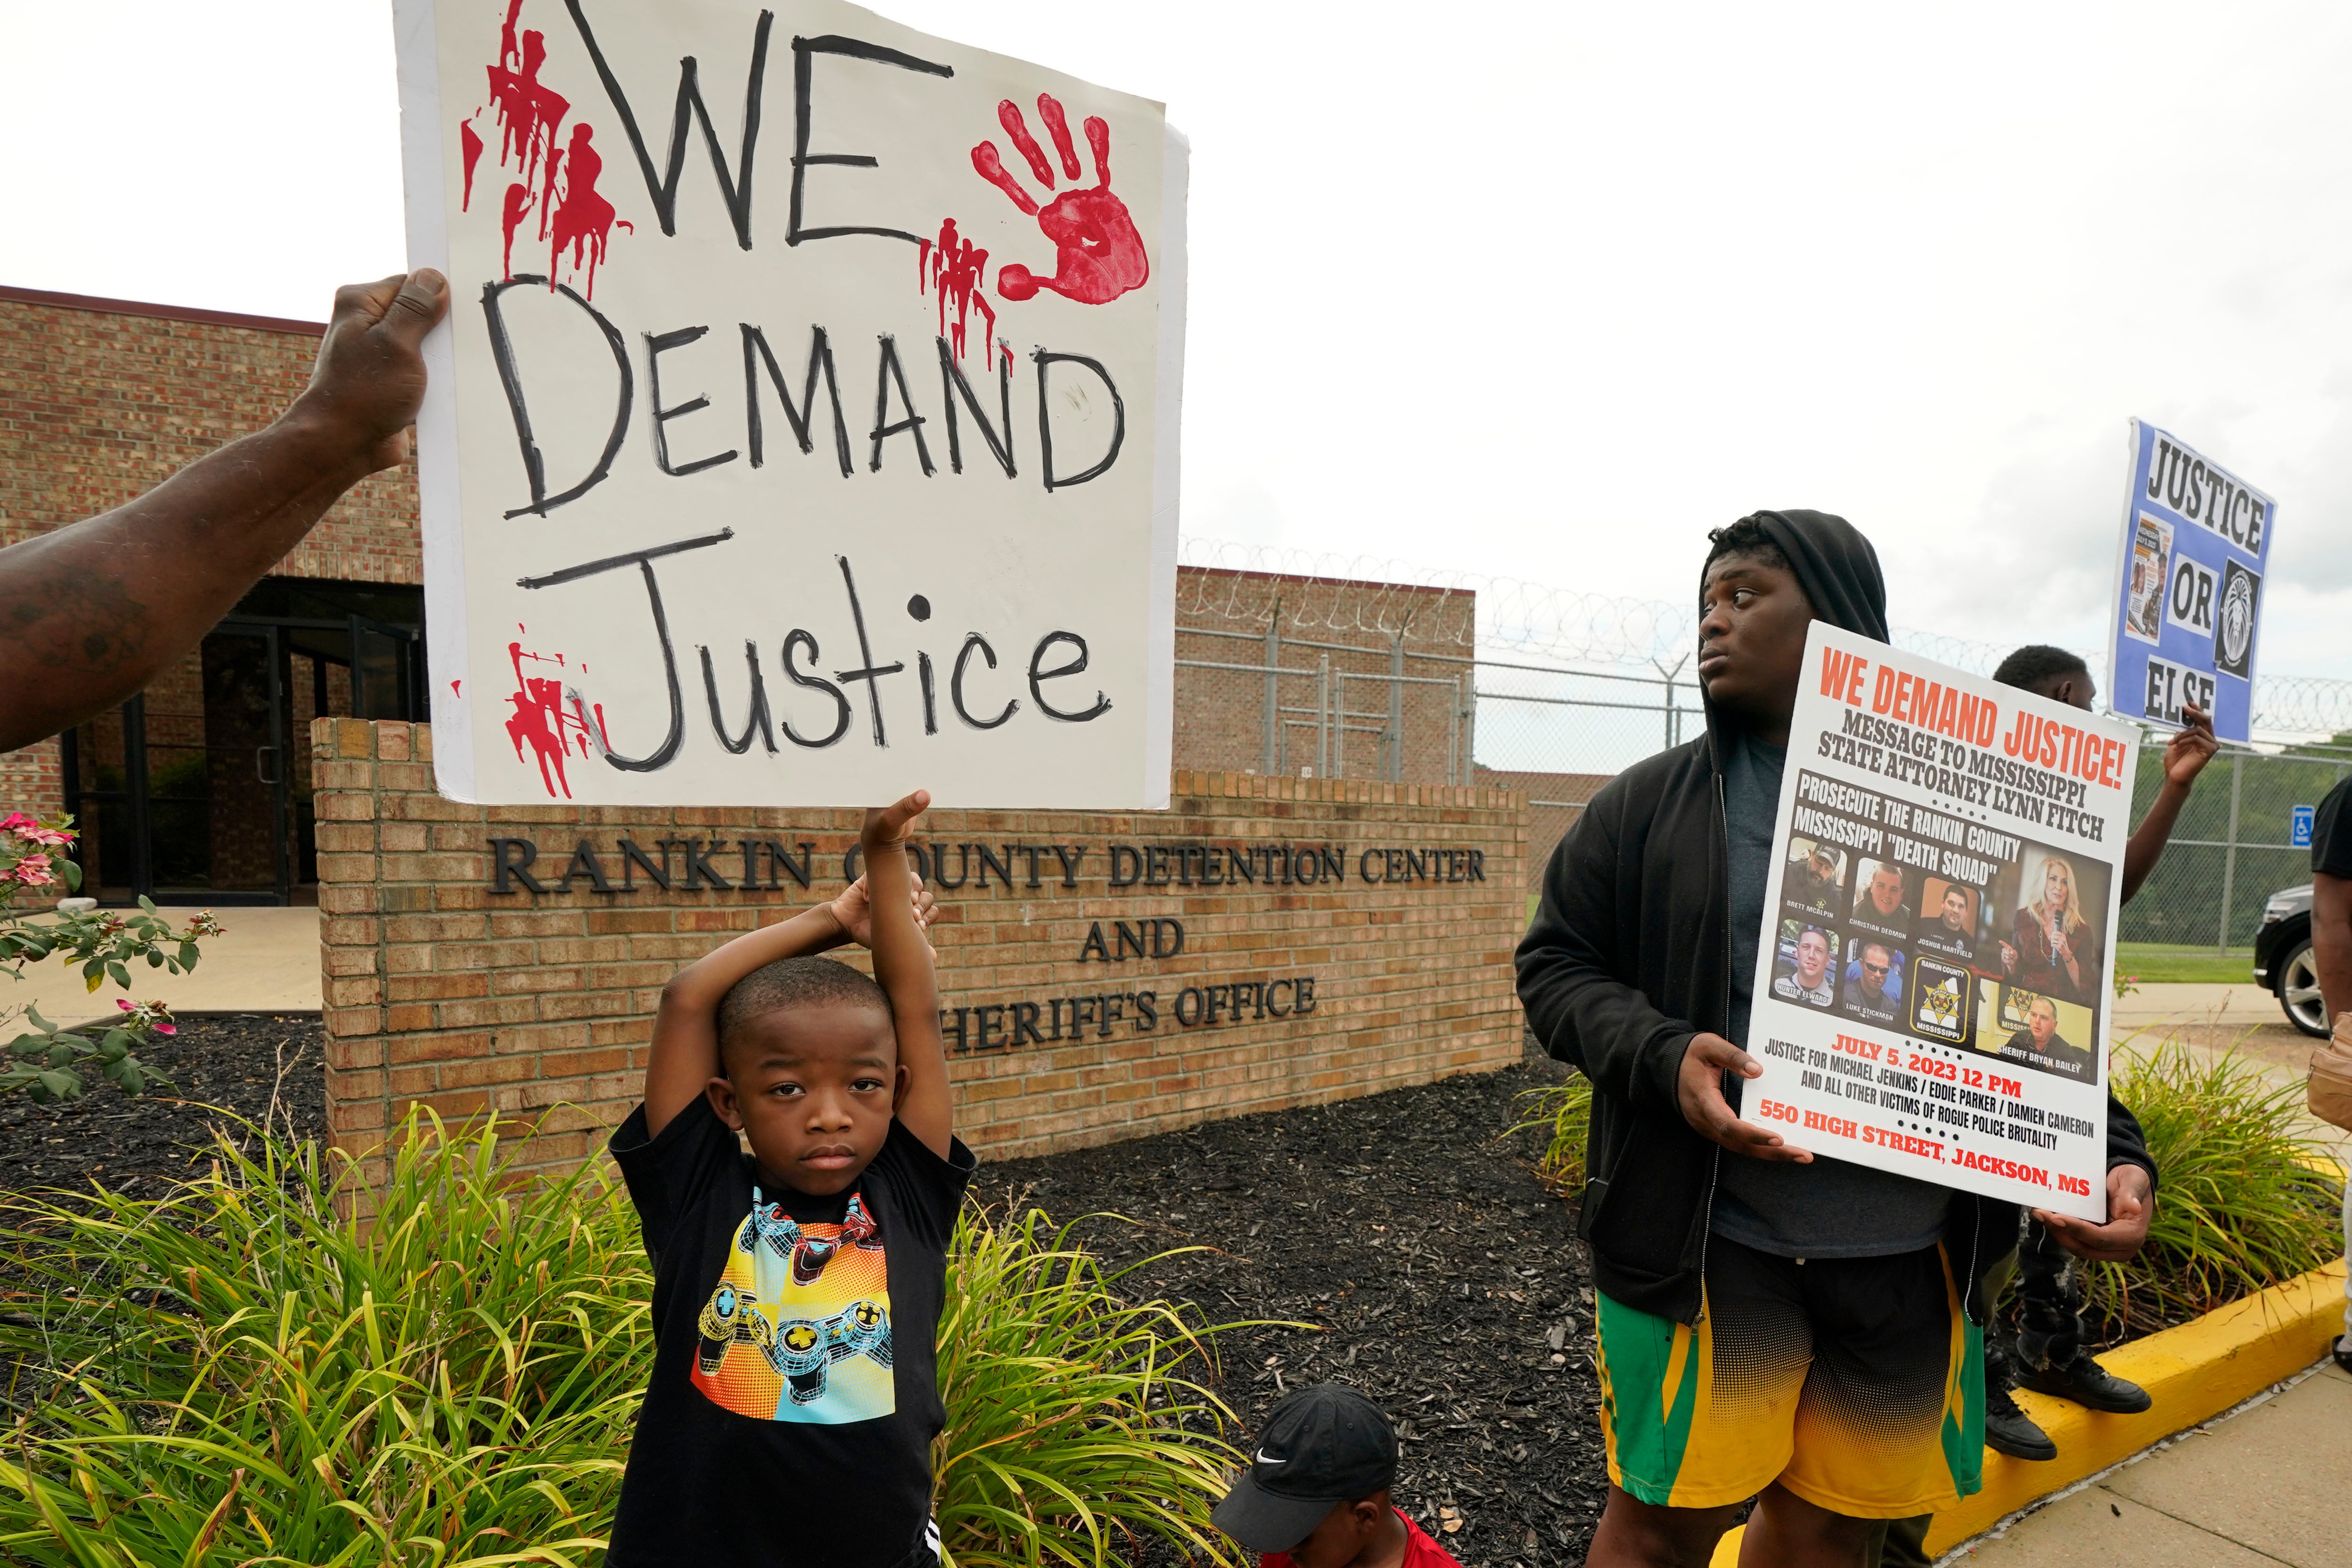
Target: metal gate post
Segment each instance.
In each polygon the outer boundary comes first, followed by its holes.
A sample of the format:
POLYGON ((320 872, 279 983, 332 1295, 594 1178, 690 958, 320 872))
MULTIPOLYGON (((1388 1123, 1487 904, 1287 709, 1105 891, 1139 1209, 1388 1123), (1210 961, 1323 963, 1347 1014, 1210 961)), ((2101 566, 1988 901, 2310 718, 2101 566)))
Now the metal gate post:
POLYGON ((1268 672, 1264 679, 1263 750, 1263 772, 1270 776, 1278 769, 1277 747, 1280 721, 1278 711, 1278 676, 1274 673, 1280 662, 1279 603, 1277 599, 1275 621, 1269 625, 1265 640, 1264 663, 1268 672))
POLYGON ((1461 722, 1460 681, 1457 676, 1449 707, 1448 744, 1446 780, 1448 784, 1462 784, 1460 764, 1461 748, 1461 722))
POLYGON ((1402 781, 1404 773, 1403 698, 1404 654, 1402 631, 1391 636, 1391 670, 1386 777, 1391 782, 1402 781))
POLYGON ((1330 662, 1328 653, 1318 657, 1317 716, 1318 776, 1327 778, 1331 776, 1331 741, 1328 718, 1330 703, 1330 662))
POLYGON ((1461 677, 1460 698, 1462 719, 1462 783, 1466 785, 1475 784, 1475 665, 1461 677))
POLYGON ((2232 755, 2231 795, 2220 918, 2217 937, 2217 953, 2226 955, 2231 927, 2236 849, 2238 846, 2243 754, 2232 755))

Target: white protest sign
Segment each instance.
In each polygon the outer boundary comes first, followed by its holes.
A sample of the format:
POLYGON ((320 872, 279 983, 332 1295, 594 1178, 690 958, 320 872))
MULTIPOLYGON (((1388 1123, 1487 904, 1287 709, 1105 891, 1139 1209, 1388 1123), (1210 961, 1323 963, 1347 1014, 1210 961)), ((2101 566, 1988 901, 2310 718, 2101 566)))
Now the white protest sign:
POLYGON ((1158 104, 912 30, 834 0, 395 0, 411 260, 451 278, 450 319, 431 336, 419 454, 436 776, 444 794, 477 802, 746 805, 869 804, 924 785, 949 805, 1164 807, 1169 793, 1185 154, 1158 104))
POLYGON ((1766 1071, 1743 1088, 1743 1116, 1814 1153, 2094 1220, 2105 1216, 2105 1041, 2120 879, 2137 748, 2132 729, 1815 622, 1811 630, 1777 816, 1772 880, 1759 952, 1748 1048, 1766 1071))

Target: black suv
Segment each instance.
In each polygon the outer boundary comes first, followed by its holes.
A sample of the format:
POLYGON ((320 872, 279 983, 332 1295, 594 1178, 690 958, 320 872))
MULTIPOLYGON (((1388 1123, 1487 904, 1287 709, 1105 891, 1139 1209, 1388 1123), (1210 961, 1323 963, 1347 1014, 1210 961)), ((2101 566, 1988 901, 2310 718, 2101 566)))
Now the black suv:
POLYGON ((2312 952, 2311 926, 2313 887, 2309 884, 2275 892, 2267 901, 2253 948, 2253 979, 2273 991, 2289 1020, 2305 1035, 2326 1038, 2330 1032, 2312 952))

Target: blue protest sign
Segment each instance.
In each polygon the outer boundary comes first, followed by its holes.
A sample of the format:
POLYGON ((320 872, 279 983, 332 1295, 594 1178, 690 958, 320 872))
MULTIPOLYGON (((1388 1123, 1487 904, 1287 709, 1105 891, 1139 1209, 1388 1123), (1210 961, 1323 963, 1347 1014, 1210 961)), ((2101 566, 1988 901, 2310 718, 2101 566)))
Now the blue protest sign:
POLYGON ((2114 712, 2177 728, 2183 723, 2182 707, 2192 703, 2210 712, 2218 737, 2247 741, 2263 584, 2276 510, 2276 501, 2169 434, 2136 419, 2130 423, 2133 466, 2118 554, 2109 695, 2114 712))
POLYGON ((2290 847, 2309 848, 2312 843, 2315 806, 2298 804, 2291 808, 2291 826, 2290 847))

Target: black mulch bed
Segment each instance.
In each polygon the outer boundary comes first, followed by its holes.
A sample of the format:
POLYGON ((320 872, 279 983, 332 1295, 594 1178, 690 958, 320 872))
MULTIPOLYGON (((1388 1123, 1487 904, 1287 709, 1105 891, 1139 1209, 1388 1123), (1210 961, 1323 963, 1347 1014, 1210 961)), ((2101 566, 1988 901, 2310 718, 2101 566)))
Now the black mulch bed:
MULTIPOLYGON (((1222 1396, 1255 1424, 1287 1389, 1328 1378, 1360 1386, 1399 1420, 1405 1455, 1396 1499, 1472 1568, 1579 1562, 1606 1492, 1590 1342, 1592 1310, 1589 1268, 1568 1212, 1528 1173, 1541 1141, 1532 1132, 1504 1142, 1519 1091, 1559 1080, 1564 1070, 1538 1058, 1510 1069, 1312 1109, 1214 1122, 1191 1131, 1045 1158, 983 1164, 975 1194, 995 1208, 1016 1197, 1062 1220, 1115 1212, 1139 1223, 1087 1219, 1078 1233, 1116 1268, 1180 1246, 1213 1249, 1164 1259, 1129 1277, 1129 1292, 1198 1302, 1209 1321, 1297 1320, 1319 1329, 1244 1328, 1221 1338, 1222 1396)), ((317 1016, 243 1015, 184 1018, 179 1034, 142 1055, 173 1085, 133 1100, 101 1083, 80 1101, 42 1107, 19 1095, 0 1099, 0 1194, 100 1182, 111 1190, 153 1198, 202 1165, 222 1108, 309 1136, 324 1133, 320 1026, 317 1016)))
POLYGON ((61 1187, 85 1191, 93 1179, 110 1190, 139 1197, 158 1197, 207 1159, 216 1124, 241 1137, 244 1131, 220 1108, 258 1124, 267 1118, 301 1136, 322 1136, 325 1129, 321 1024, 317 1015, 226 1015, 182 1017, 175 1036, 159 1037, 140 1053, 141 1063, 172 1081, 132 1098, 91 1074, 89 1091, 77 1100, 41 1105, 21 1093, 0 1096, 0 1194, 61 1187))
POLYGON ((1167 1258, 1129 1277, 1130 1292, 1197 1301, 1212 1321, 1275 1319, 1317 1323, 1318 1330, 1244 1329, 1222 1336, 1223 1397, 1254 1426, 1286 1390, 1322 1380, 1359 1386, 1399 1421, 1404 1453, 1396 1501, 1434 1532, 1451 1507, 1463 1527, 1440 1538, 1471 1568, 1580 1562, 1607 1490, 1590 1341, 1593 1310, 1588 1262, 1567 1207, 1544 1193, 1528 1169, 1541 1146, 1533 1132, 1502 1142, 1518 1093, 1565 1075, 1549 1061, 1512 1068, 1323 1107, 1213 1122, 1192 1130, 1059 1155, 982 1165, 976 1190, 992 1208, 1018 1199, 1064 1221, 1107 1211, 1139 1223, 1087 1220, 1078 1234, 1115 1266, 1188 1245, 1213 1249, 1167 1258))

